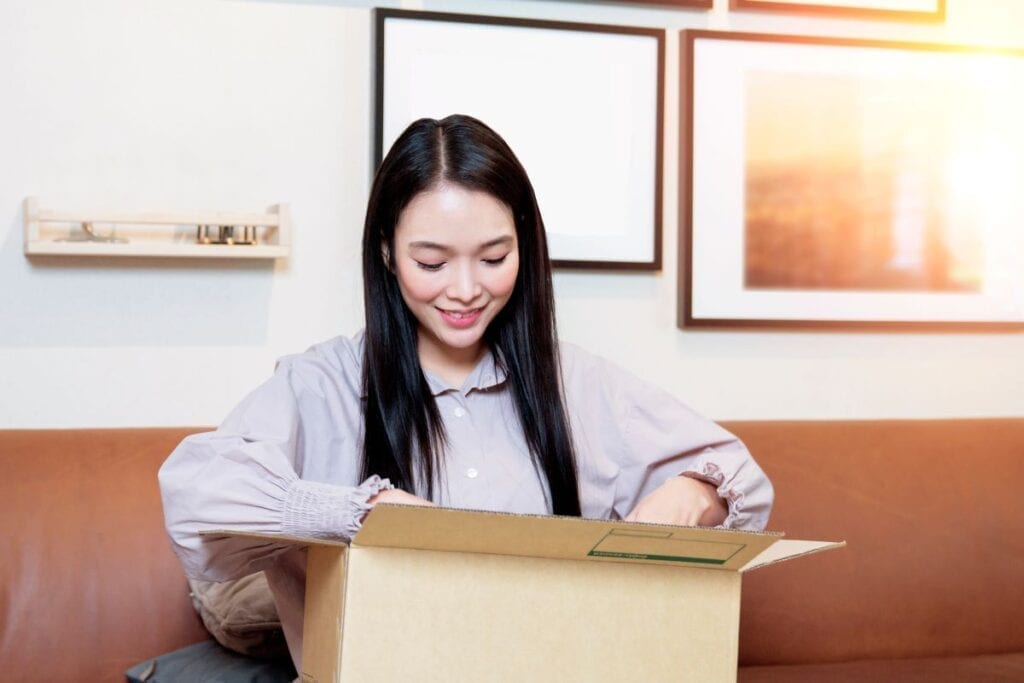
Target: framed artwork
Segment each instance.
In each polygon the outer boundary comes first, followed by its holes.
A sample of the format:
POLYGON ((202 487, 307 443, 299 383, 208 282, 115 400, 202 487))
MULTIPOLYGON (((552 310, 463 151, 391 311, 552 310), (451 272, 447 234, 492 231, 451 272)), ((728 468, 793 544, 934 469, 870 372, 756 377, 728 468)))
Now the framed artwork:
POLYGON ((617 0, 618 2, 634 4, 659 5, 680 8, 709 9, 713 9, 713 0, 617 0))
POLYGON ((773 11, 812 15, 931 22, 944 22, 946 0, 730 0, 730 9, 741 10, 773 11))
POLYGON ((453 113, 470 114, 491 126, 506 139, 531 177, 543 215, 554 267, 621 270, 656 270, 661 268, 662 170, 665 35, 664 30, 398 10, 376 10, 376 94, 375 168, 385 152, 409 123, 422 117, 441 118, 453 113))
POLYGON ((974 49, 957 46, 684 30, 681 41, 683 111, 681 141, 679 326, 732 327, 781 327, 974 331, 1024 328, 1024 72, 1024 51, 974 49))

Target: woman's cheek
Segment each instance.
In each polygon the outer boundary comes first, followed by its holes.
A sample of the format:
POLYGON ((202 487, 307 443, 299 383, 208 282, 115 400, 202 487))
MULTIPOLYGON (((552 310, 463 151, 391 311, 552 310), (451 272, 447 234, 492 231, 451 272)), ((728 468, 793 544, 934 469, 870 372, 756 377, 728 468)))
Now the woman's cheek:
POLYGON ((424 302, 432 301, 437 298, 443 288, 435 274, 420 269, 414 266, 405 266, 399 268, 398 278, 402 289, 406 297, 415 301, 424 302))
POLYGON ((499 274, 499 278, 496 282, 493 290, 496 295, 503 295, 510 294, 515 285, 518 272, 518 259, 508 265, 509 267, 501 269, 499 274))
POLYGON ((441 289, 434 280, 427 278, 419 277, 421 278, 413 278, 411 283, 410 292, 415 299, 420 301, 427 302, 433 301, 439 294, 441 289))

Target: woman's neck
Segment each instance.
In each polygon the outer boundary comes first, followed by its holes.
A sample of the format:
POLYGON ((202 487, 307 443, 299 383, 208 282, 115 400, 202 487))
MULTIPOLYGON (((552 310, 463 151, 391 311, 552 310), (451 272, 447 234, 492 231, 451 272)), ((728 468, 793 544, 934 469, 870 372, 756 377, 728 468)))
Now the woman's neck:
POLYGON ((421 367, 440 377, 451 386, 455 388, 461 388, 484 354, 485 346, 482 341, 472 347, 455 349, 450 347, 442 347, 430 340, 426 340, 421 333, 418 343, 418 353, 421 367))

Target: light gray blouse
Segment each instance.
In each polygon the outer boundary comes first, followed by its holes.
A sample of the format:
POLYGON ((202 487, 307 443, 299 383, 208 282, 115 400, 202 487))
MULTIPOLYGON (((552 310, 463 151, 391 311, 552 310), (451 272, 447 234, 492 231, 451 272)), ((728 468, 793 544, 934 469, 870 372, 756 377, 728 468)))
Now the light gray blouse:
MULTIPOLYGON (((187 437, 159 470, 167 529, 187 575, 220 582, 265 569, 296 664, 299 668, 306 554, 289 546, 239 539, 200 540, 199 531, 213 529, 250 530, 349 540, 358 530, 370 497, 390 484, 376 476, 360 482, 362 414, 362 364, 363 336, 339 337, 280 360, 273 376, 242 401, 217 430, 187 437)), ((639 501, 671 476, 683 474, 711 482, 729 505, 724 527, 758 530, 765 528, 773 500, 772 486, 741 442, 726 430, 695 413, 669 393, 641 381, 610 362, 565 342, 560 345, 566 407, 576 453, 582 514, 586 518, 623 519, 639 501)), ((488 353, 459 389, 425 372, 448 435, 443 470, 433 501, 448 507, 550 515, 547 487, 534 469, 504 373, 488 353)))

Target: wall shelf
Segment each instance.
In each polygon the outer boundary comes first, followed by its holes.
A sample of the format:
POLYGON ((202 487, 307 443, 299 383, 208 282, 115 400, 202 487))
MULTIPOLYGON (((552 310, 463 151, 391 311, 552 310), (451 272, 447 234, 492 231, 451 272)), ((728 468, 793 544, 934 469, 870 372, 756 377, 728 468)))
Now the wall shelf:
POLYGON ((24 200, 24 253, 28 256, 71 256, 276 259, 289 257, 291 244, 291 223, 288 204, 276 204, 263 213, 229 212, 77 212, 40 209, 36 198, 29 197, 24 200))

